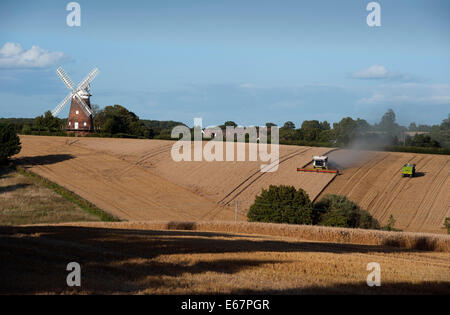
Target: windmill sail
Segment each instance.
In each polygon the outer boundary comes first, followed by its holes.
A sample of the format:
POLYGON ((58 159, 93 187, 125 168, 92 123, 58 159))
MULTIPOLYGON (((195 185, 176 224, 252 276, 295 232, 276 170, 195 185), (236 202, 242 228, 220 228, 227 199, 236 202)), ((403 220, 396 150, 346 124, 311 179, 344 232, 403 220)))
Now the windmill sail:
POLYGON ((54 116, 57 116, 58 114, 69 100, 72 98, 73 93, 69 93, 61 103, 59 103, 52 112, 53 117, 54 116))
POLYGON ((95 78, 98 74, 99 72, 98 68, 94 68, 80 83, 77 88, 78 90, 82 90, 86 88, 95 78))
POLYGON ((81 104, 81 107, 87 115, 92 115, 92 112, 90 108, 83 99, 84 98, 80 97, 78 93, 76 93, 75 96, 80 104, 81 104))
POLYGON ((75 87, 75 85, 68 75, 65 72, 62 68, 63 67, 59 67, 56 72, 60 78, 66 86, 69 89, 73 91, 75 87))

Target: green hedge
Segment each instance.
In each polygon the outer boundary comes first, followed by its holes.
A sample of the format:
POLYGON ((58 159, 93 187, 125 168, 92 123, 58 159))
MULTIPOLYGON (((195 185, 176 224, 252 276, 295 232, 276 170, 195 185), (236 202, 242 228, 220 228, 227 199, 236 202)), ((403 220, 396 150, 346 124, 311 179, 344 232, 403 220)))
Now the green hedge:
POLYGON ((427 154, 433 154, 450 155, 450 148, 444 148, 426 147, 422 147, 402 146, 391 146, 384 149, 382 151, 397 152, 420 153, 427 154))

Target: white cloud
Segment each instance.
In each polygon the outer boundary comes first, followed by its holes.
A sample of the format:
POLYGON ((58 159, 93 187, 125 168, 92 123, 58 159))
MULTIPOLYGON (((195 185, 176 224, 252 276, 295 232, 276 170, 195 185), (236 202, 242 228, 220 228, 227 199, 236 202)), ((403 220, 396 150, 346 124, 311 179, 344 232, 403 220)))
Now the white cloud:
POLYGON ((384 66, 380 65, 374 65, 370 67, 353 73, 351 77, 358 79, 382 79, 386 78, 389 74, 389 72, 384 66))
POLYGON ((20 44, 16 43, 6 42, 0 49, 0 68, 44 68, 52 66, 56 64, 66 58, 65 54, 61 52, 51 52, 38 46, 32 46, 29 50, 24 50, 20 44))
POLYGON ((450 85, 446 84, 428 84, 406 83, 404 84, 386 85, 382 85, 372 92, 371 96, 359 99, 357 103, 363 105, 443 105, 450 104, 450 85))
POLYGON ((3 46, 0 50, 0 54, 6 57, 8 57, 16 55, 22 52, 23 49, 22 48, 20 44, 12 43, 8 42, 3 45, 3 46))
POLYGON ((373 65, 368 68, 357 71, 351 74, 351 78, 365 80, 394 80, 409 81, 413 81, 413 79, 410 75, 391 72, 385 66, 381 65, 373 65))

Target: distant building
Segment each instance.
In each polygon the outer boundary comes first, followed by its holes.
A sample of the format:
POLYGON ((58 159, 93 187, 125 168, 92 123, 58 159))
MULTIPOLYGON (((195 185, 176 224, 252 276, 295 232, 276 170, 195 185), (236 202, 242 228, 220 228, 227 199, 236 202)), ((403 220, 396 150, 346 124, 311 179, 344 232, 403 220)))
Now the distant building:
POLYGON ((406 136, 414 137, 415 135, 419 134, 419 135, 423 134, 427 134, 430 132, 424 131, 405 131, 404 134, 406 136))

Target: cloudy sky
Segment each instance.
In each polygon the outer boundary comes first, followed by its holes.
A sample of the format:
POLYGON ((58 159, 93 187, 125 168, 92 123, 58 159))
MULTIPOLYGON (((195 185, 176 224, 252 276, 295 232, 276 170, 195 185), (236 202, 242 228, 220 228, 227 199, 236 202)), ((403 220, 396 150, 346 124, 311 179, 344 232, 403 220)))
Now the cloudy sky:
MULTIPOLYGON (((298 126, 305 119, 336 121, 345 116, 360 117, 374 123, 389 107, 395 110, 399 123, 440 123, 450 112, 450 1, 381 0, 381 27, 369 27, 366 22, 368 0, 271 1, 259 0, 84 1, 77 1, 81 7, 81 27, 69 27, 66 23, 68 1, 45 1, 0 0, 0 117, 34 117, 56 106, 68 92, 55 73, 57 67, 61 65, 74 81, 78 82, 95 66, 101 70, 93 85, 91 102, 101 105, 122 104, 144 119, 175 120, 192 125, 194 117, 202 117, 205 125, 215 125, 231 119, 243 125, 260 125, 270 121, 279 124, 292 119, 298 126)), ((63 118, 68 112, 67 108, 59 114, 63 118)))

